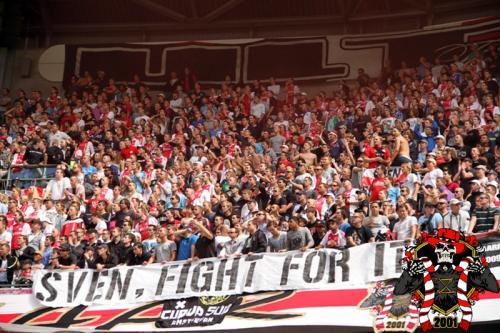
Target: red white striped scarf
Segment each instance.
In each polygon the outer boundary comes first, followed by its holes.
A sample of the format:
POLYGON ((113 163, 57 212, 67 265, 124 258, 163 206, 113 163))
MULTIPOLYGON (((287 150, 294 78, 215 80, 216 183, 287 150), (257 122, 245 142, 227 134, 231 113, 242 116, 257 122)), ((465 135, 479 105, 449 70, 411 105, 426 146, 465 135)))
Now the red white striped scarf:
POLYGON ((457 295, 458 303, 462 311, 463 316, 460 322, 459 326, 462 330, 467 331, 470 325, 472 317, 472 312, 471 305, 467 297, 468 267, 473 261, 472 257, 467 257, 462 259, 459 265, 455 269, 455 271, 460 272, 460 277, 458 282, 457 291, 457 295))
POLYGON ((430 273, 433 273, 435 270, 434 266, 431 260, 427 257, 421 257, 420 260, 423 264, 426 270, 423 277, 425 293, 423 302, 421 305, 419 313, 420 325, 423 332, 429 331, 433 327, 428 315, 431 308, 434 303, 435 292, 434 285, 430 273))
MULTIPOLYGON (((386 296, 383 309, 382 310, 377 317, 375 322, 376 332, 382 331, 385 327, 385 320, 389 312, 392 307, 393 302, 393 298, 394 286, 388 287, 388 293, 386 296)), ((408 314, 409 314, 406 319, 406 322, 404 327, 410 331, 414 331, 418 318, 418 312, 417 308, 416 303, 412 298, 409 303, 408 314)))
MULTIPOLYGON (((457 295, 458 303, 463 315, 459 325, 462 330, 467 331, 470 325, 472 317, 472 312, 471 305, 467 297, 468 267, 473 261, 472 257, 467 257, 462 259, 459 265, 455 267, 455 271, 460 272, 460 275, 457 287, 457 295)), ((423 263, 426 270, 424 274, 424 286, 425 292, 424 299, 419 312, 420 324, 422 331, 425 332, 433 328, 428 315, 430 310, 434 303, 434 299, 435 293, 434 284, 430 275, 436 270, 430 259, 426 257, 423 257, 419 259, 423 263)))

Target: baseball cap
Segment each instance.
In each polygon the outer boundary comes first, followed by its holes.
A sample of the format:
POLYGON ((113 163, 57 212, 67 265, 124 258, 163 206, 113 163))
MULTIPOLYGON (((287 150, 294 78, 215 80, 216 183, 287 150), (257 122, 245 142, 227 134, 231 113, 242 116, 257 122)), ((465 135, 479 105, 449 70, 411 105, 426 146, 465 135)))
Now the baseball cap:
POLYGON ((438 135, 434 138, 437 140, 437 139, 441 139, 445 140, 445 137, 442 135, 438 135))
POLYGON ((478 165, 474 168, 476 169, 480 169, 487 170, 486 166, 482 165, 478 165))
POLYGON ((471 185, 473 183, 480 185, 480 181, 476 179, 474 179, 470 181, 471 185))
POLYGON ((454 198, 450 201, 450 205, 453 205, 460 204, 460 200, 459 200, 455 198, 454 198))

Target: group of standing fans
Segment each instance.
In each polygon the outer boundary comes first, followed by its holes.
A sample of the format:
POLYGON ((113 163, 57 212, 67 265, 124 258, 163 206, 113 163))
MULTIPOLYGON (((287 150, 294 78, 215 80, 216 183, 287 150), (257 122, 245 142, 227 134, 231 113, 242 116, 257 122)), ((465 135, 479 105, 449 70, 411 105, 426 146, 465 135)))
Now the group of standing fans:
POLYGON ((0 286, 29 285, 34 271, 41 269, 63 269, 92 268, 99 271, 120 265, 143 265, 183 260, 319 248, 343 249, 370 242, 394 240, 412 241, 423 232, 432 233, 442 226, 466 233, 499 232, 498 174, 500 167, 499 55, 497 43, 482 50, 472 43, 468 54, 447 64, 436 59, 431 63, 422 56, 414 68, 403 63, 398 70, 387 65, 380 76, 372 79, 361 68, 356 83, 342 83, 333 92, 307 96, 292 79, 279 83, 272 79, 245 85, 233 84, 229 76, 218 89, 202 89, 196 75, 187 67, 179 74, 172 71, 165 87, 147 87, 136 74, 133 84, 118 84, 103 71, 73 78, 62 97, 55 87, 47 97, 38 91, 13 93, 5 88, 0 97, 0 159, 1 175, 12 177, 13 186, 0 196, 0 286))

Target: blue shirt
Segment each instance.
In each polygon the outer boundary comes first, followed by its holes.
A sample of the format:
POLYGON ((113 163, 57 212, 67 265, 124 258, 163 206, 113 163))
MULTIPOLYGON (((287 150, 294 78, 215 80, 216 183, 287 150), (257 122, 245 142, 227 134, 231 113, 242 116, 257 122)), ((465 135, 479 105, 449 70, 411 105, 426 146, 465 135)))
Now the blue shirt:
POLYGON ((157 245, 157 243, 156 239, 147 239, 142 242, 142 243, 146 252, 152 253, 152 252, 157 245))
POLYGON ((97 170, 96 167, 91 165, 92 166, 84 166, 83 165, 82 170, 85 176, 89 176, 91 175, 97 170))
POLYGON ((48 265, 51 257, 52 255, 53 248, 51 247, 49 248, 47 248, 43 254, 43 256, 42 261, 44 265, 48 265))
POLYGON ((191 256, 191 247, 196 243, 198 239, 197 235, 193 234, 186 238, 182 237, 181 238, 181 239, 178 246, 177 259, 178 260, 186 260, 190 258, 191 256))
POLYGON ((345 223, 339 226, 339 230, 340 230, 345 233, 347 232, 347 228, 348 230, 351 226, 350 223, 345 223))
POLYGON ((430 223, 431 227, 432 225, 432 230, 436 231, 438 227, 438 223, 442 223, 444 221, 443 220, 440 213, 435 212, 434 215, 429 217, 425 215, 420 216, 420 217, 418 220, 419 227, 426 223, 430 223))

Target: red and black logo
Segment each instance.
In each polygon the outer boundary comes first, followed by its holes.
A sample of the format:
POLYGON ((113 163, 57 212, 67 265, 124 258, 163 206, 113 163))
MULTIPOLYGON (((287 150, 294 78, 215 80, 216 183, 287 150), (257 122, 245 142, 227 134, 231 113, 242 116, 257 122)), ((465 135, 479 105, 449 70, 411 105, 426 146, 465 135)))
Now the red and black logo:
POLYGON ((462 234, 451 229, 441 228, 435 236, 423 233, 414 246, 406 247, 402 266, 403 272, 391 291, 394 296, 403 295, 410 293, 412 297, 410 307, 414 306, 418 311, 418 317, 422 331, 427 331, 433 328, 460 328, 467 332, 472 319, 472 304, 479 299, 480 294, 486 290, 496 293, 500 290, 496 279, 490 270, 484 256, 484 249, 474 236, 466 237, 462 234))

